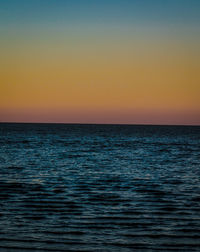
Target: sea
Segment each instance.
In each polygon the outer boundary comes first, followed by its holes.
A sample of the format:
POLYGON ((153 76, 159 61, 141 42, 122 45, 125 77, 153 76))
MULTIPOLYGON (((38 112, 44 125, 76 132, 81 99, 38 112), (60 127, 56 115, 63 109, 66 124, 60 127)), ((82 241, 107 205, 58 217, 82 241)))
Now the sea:
POLYGON ((74 124, 58 124, 0 123, 0 252, 39 252, 43 251, 92 252, 120 251, 124 252, 135 251, 200 251, 200 126, 116 125, 74 124))

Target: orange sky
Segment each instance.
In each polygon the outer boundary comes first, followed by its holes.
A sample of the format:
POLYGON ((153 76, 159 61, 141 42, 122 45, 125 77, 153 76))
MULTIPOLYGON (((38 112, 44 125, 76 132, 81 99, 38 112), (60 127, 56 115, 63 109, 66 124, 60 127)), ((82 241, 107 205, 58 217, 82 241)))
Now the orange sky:
POLYGON ((61 25, 49 27, 34 26, 22 28, 16 27, 16 31, 3 29, 1 32, 4 38, 1 45, 0 72, 0 121, 54 122, 109 123, 185 124, 200 124, 200 61, 199 38, 196 34, 197 27, 190 26, 177 30, 173 27, 163 26, 119 24, 101 25, 84 24, 80 25, 74 24, 69 26, 61 25))

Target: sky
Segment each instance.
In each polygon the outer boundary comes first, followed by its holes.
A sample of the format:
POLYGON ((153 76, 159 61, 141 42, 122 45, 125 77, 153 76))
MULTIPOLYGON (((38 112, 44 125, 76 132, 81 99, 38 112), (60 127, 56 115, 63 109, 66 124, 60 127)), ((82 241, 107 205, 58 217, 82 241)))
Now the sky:
POLYGON ((0 0, 0 122, 45 122, 68 123, 108 123, 131 124, 169 124, 200 125, 200 0, 71 0, 0 0))

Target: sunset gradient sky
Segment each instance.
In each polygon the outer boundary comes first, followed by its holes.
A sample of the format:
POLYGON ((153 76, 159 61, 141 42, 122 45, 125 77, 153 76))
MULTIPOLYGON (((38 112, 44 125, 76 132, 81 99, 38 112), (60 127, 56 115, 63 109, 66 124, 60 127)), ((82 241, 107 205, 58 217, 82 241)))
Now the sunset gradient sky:
POLYGON ((112 123, 145 124, 189 124, 200 125, 200 0, 80 0, 0 0, 0 122, 52 122, 75 123, 112 123))

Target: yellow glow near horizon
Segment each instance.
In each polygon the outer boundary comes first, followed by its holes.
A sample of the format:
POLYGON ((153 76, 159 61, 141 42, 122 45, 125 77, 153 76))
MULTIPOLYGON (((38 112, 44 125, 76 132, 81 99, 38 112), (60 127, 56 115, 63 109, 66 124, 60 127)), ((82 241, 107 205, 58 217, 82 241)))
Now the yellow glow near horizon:
MULTIPOLYGON (((148 34, 141 37, 136 34, 136 38, 132 35, 128 38, 106 34, 103 38, 96 35, 94 39, 91 34, 83 37, 77 37, 70 33, 68 38, 67 34, 62 40, 54 39, 53 35, 32 40, 28 38, 23 38, 17 42, 9 42, 3 46, 0 64, 1 71, 0 84, 0 110, 4 114, 8 111, 30 110, 30 114, 39 110, 64 111, 83 111, 96 110, 98 115, 99 111, 111 110, 120 111, 149 111, 153 116, 154 111, 167 111, 168 115, 174 111, 200 113, 200 67, 198 47, 195 43, 175 40, 171 38, 148 37, 148 34)), ((95 116, 91 113, 91 118, 95 116)))

